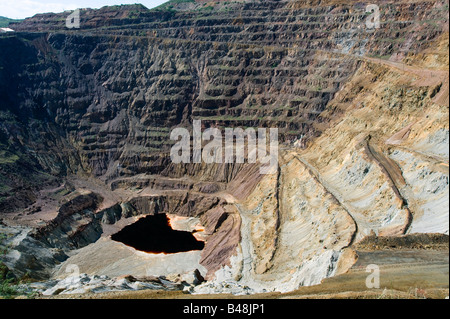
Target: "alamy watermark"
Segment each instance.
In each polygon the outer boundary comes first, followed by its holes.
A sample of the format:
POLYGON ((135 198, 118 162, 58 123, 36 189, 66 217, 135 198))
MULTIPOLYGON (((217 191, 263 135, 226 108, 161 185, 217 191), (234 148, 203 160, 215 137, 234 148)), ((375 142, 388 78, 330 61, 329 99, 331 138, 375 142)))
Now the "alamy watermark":
POLYGON ((367 29, 379 29, 380 27, 380 10, 378 5, 374 4, 368 4, 366 8, 365 12, 369 14, 366 20, 366 25, 367 29))
MULTIPOLYGON (((368 4, 365 9, 365 12, 369 14, 365 21, 367 29, 380 29, 380 10, 378 5, 374 4, 368 4)), ((75 9, 66 19, 66 27, 69 29, 80 29, 80 9, 75 9)))
POLYGON ((366 278, 366 287, 369 289, 379 289, 380 287, 380 270, 379 266, 374 264, 371 264, 366 267, 366 272, 370 273, 366 278))
POLYGON ((76 28, 76 29, 80 28, 80 9, 75 9, 66 19, 66 27, 70 29, 76 28))
POLYGON ((253 129, 255 128, 225 128, 224 135, 219 128, 207 128, 203 133, 201 120, 193 120, 192 139, 189 130, 185 128, 176 128, 171 131, 170 139, 176 141, 175 145, 171 148, 170 155, 172 162, 177 164, 182 163, 205 163, 209 164, 214 163, 245 163, 247 158, 247 163, 261 163, 260 174, 271 174, 276 173, 278 166, 278 128, 272 128, 268 129, 264 128, 253 129), (209 142, 204 145, 204 142, 209 142))
POLYGON ((72 274, 67 277, 68 278, 69 278, 71 283, 76 283, 80 276, 80 270, 78 265, 74 264, 70 264, 66 266, 65 271, 67 273, 72 274))

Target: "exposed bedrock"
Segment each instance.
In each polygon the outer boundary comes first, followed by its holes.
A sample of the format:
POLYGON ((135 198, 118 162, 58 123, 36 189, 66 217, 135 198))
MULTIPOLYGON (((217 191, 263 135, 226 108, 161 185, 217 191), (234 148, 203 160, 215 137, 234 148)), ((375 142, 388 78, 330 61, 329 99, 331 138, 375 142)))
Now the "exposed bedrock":
MULTIPOLYGON (((173 4, 173 10, 148 10, 141 6, 106 7, 99 10, 81 10, 81 29, 69 33, 65 27, 66 13, 38 15, 13 26, 17 33, 0 38, 0 97, 1 101, 0 148, 8 152, 0 170, 2 177, 0 208, 11 213, 35 201, 35 190, 43 185, 54 185, 56 178, 80 171, 107 180, 144 173, 149 174, 170 173, 167 152, 172 142, 169 138, 170 129, 177 126, 189 127, 193 119, 201 119, 208 127, 278 127, 281 141, 293 141, 301 138, 300 145, 304 146, 320 134, 342 110, 338 106, 331 114, 323 111, 354 75, 366 57, 389 61, 415 62, 413 57, 445 33, 448 26, 445 1, 379 2, 383 26, 375 30, 365 29, 367 16, 364 4, 327 1, 246 1, 214 4, 214 10, 205 10, 203 4, 173 4)), ((445 88, 436 83, 436 94, 440 95, 445 88)))
MULTIPOLYGON (((224 235, 229 235, 235 229, 239 230, 239 216, 234 217, 235 222, 229 222, 229 210, 220 209, 224 202, 215 197, 203 197, 199 195, 191 195, 187 193, 162 196, 153 196, 135 197, 126 202, 116 204, 100 211, 97 208, 102 199, 99 195, 90 192, 79 194, 61 206, 56 217, 43 226, 34 229, 26 228, 17 232, 14 227, 5 227, 5 233, 9 234, 7 243, 11 246, 12 250, 5 264, 18 276, 22 276, 29 271, 32 278, 41 279, 51 274, 53 268, 76 250, 80 250, 96 242, 102 237, 109 238, 109 233, 118 231, 126 225, 134 222, 141 216, 169 213, 186 218, 195 218, 200 225, 205 224, 204 238, 211 238, 211 245, 208 241, 204 250, 206 264, 214 269, 225 264, 230 254, 234 253, 233 247, 239 242, 239 236, 227 237, 225 245, 217 245, 217 240, 224 240, 224 235), (24 259, 33 259, 33 266, 25 264, 24 259), (38 271, 34 268, 42 268, 42 272, 38 271), (216 252, 220 258, 215 258, 216 252), (117 225, 122 220, 123 224, 117 225), (43 250, 48 250, 44 255, 43 250), (53 254, 58 256, 48 256, 53 254)), ((85 264, 90 260, 84 260, 85 264)))

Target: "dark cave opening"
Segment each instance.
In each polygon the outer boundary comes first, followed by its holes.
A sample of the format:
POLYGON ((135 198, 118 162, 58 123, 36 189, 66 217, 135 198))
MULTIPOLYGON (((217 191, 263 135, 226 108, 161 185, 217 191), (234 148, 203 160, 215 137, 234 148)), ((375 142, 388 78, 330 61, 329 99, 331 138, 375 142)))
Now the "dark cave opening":
POLYGON ((137 222, 125 227, 117 233, 112 235, 111 239, 132 247, 140 251, 143 251, 149 253, 175 253, 196 250, 202 250, 204 247, 204 242, 197 240, 191 232, 174 230, 170 226, 168 217, 164 214, 159 214, 155 215, 151 215, 141 218, 137 222))

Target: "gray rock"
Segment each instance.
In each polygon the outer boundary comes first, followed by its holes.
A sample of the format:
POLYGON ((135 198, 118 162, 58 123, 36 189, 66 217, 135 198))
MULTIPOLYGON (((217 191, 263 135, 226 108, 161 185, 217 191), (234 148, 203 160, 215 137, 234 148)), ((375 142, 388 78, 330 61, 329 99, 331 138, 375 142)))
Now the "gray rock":
POLYGON ((45 296, 64 294, 80 294, 89 292, 94 293, 100 293, 114 291, 141 290, 151 289, 152 290, 181 290, 184 286, 160 277, 143 278, 143 282, 131 276, 123 276, 112 279, 106 276, 90 276, 86 274, 81 274, 77 276, 72 276, 59 280, 51 280, 44 282, 35 283, 24 285, 24 289, 29 292, 38 292, 45 296))

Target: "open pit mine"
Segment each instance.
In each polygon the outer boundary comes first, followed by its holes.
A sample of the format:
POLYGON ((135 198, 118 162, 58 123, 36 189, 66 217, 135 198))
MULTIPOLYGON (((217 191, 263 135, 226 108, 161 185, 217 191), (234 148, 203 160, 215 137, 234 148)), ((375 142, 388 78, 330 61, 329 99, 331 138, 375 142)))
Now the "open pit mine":
POLYGON ((0 281, 11 289, 10 296, 31 295, 36 298, 133 297, 256 296, 267 298, 446 298, 449 294, 449 0, 373 0, 369 2, 332 0, 204 1, 178 0, 150 9, 138 4, 42 14, 8 24, 9 31, 0 33, 0 281), (246 159, 260 153, 263 142, 251 151, 250 133, 245 140, 245 161, 232 156, 221 139, 210 161, 194 161, 195 150, 176 163, 170 154, 178 140, 171 134, 176 128, 189 132, 188 147, 209 145, 205 137, 195 140, 194 123, 201 123, 201 132, 221 132, 225 140, 227 129, 238 128, 245 132, 276 129, 276 164, 271 172, 261 173, 262 161, 251 162, 246 159))

